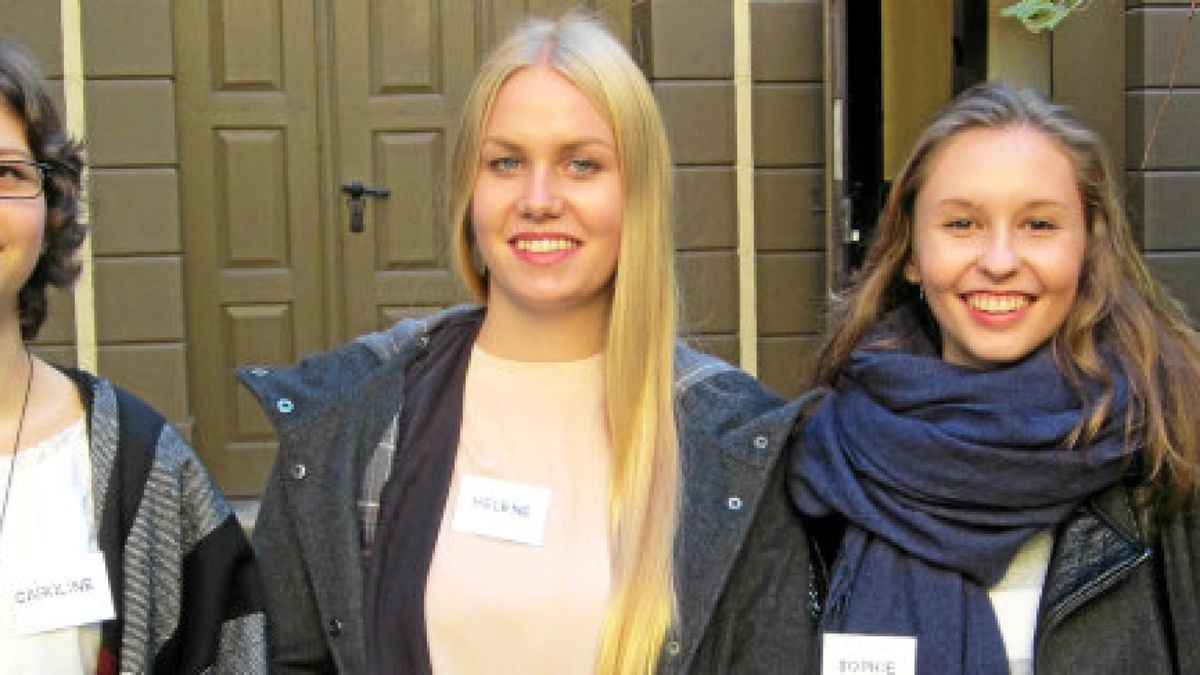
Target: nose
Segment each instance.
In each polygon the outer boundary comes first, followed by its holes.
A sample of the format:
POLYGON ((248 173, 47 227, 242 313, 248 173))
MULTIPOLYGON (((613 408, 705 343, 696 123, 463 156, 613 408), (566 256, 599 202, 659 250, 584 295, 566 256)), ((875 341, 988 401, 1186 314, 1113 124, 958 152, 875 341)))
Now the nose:
POLYGON ((1011 228, 1003 227, 989 228, 981 243, 982 248, 979 259, 979 265, 984 272, 993 277, 1004 277, 1016 271, 1020 264, 1020 258, 1011 228))
POLYGON ((563 206, 563 200, 559 194, 557 182, 549 168, 543 166, 535 168, 530 172, 524 191, 517 205, 520 217, 538 221, 555 218, 562 214, 563 206))

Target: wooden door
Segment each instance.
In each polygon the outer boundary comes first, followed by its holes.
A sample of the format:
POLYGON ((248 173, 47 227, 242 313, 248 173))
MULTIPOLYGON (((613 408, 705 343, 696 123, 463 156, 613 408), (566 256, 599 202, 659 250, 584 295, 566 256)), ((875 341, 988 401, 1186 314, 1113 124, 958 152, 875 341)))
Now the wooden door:
MULTIPOLYGON (((341 250, 339 338, 343 339, 392 324, 399 319, 465 300, 450 270, 448 229, 445 220, 445 195, 458 115, 479 63, 501 38, 527 14, 553 15, 579 3, 574 0, 484 0, 474 3, 457 0, 374 0, 372 2, 333 2, 333 78, 337 185, 355 182, 387 190, 387 198, 365 198, 362 232, 351 232, 349 199, 343 195, 336 216, 341 250)), ((592 7, 609 17, 621 16, 621 2, 591 2, 592 7)), ((628 18, 614 22, 617 32, 627 32, 628 18)))
POLYGON ((175 4, 175 26, 181 189, 186 278, 189 389, 195 424, 193 439, 221 487, 233 496, 259 494, 273 455, 273 434, 251 397, 235 385, 232 372, 236 365, 251 363, 288 363, 327 344, 322 242, 326 228, 322 222, 317 93, 318 20, 316 3, 257 0, 191 0, 175 4))
POLYGON ((443 214, 443 194, 453 142, 453 126, 478 61, 474 4, 455 0, 377 0, 373 2, 332 2, 334 101, 337 185, 355 181, 389 190, 387 198, 365 198, 362 232, 350 232, 348 198, 340 196, 335 225, 340 243, 340 298, 344 314, 338 330, 344 338, 379 328, 407 315, 450 304, 459 298, 448 264, 448 245, 443 214))
MULTIPOLYGON (((462 299, 449 270, 443 193, 459 108, 483 54, 527 13, 552 14, 576 3, 569 0, 333 0, 283 3, 276 0, 185 0, 175 5, 179 142, 187 290, 188 383, 195 424, 193 440, 221 487, 232 496, 259 495, 276 446, 270 427, 250 396, 235 383, 231 372, 242 364, 287 364, 410 314, 423 313, 462 299), (388 198, 366 200, 362 233, 350 233, 348 207, 340 186, 351 181, 388 189, 388 198)), ((592 0, 627 39, 630 24, 628 0, 592 0)))

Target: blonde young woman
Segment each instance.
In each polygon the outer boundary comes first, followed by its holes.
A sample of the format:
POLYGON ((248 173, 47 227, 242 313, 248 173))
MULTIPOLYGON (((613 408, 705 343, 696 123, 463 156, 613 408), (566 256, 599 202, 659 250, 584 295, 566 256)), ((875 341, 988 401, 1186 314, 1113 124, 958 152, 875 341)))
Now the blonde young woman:
POLYGON ((402 323, 286 370, 248 369, 239 373, 276 424, 281 444, 254 535, 266 582, 274 666, 278 672, 530 673, 771 672, 803 668, 810 646, 808 544, 783 490, 780 455, 793 411, 742 372, 677 344, 671 238, 671 165, 662 123, 647 83, 620 44, 593 19, 572 13, 556 21, 534 20, 519 27, 484 64, 466 103, 453 159, 449 215, 458 275, 481 304, 402 323))
POLYGON ((1130 233, 1102 142, 1069 112, 1034 93, 987 83, 962 93, 923 131, 893 187, 861 278, 838 308, 815 380, 828 394, 803 428, 792 468, 792 489, 803 512, 842 517, 845 528, 824 607, 822 631, 851 635, 826 639, 826 658, 836 643, 866 633, 914 638, 916 673, 1200 673, 1200 533, 1196 494, 1200 448, 1200 340, 1182 310, 1150 276, 1130 233))

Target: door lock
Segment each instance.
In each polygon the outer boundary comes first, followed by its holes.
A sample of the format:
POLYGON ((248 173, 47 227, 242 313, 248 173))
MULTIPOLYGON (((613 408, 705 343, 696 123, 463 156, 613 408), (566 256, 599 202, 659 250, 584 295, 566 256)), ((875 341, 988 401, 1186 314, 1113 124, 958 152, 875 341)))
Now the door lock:
POLYGON ((379 198, 386 198, 390 196, 390 189, 379 186, 364 185, 361 181, 354 180, 344 183, 341 187, 341 191, 348 196, 348 205, 350 221, 349 228, 352 233, 362 233, 365 227, 363 218, 364 208, 364 197, 379 198))

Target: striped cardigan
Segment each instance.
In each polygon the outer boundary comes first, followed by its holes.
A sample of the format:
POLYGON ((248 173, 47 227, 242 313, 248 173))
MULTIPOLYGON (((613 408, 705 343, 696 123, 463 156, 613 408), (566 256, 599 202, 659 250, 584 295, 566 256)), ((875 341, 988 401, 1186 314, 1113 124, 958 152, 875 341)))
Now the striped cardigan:
POLYGON ((124 673, 266 673, 264 622, 258 577, 250 547, 235 517, 186 441, 157 412, 132 395, 86 373, 69 370, 87 410, 93 492, 99 544, 104 554, 117 618, 103 624, 97 675, 124 673))

